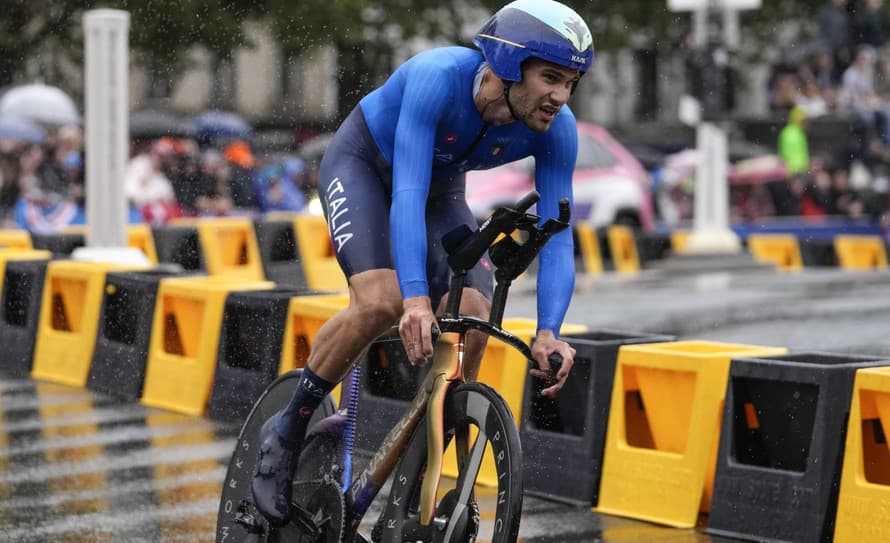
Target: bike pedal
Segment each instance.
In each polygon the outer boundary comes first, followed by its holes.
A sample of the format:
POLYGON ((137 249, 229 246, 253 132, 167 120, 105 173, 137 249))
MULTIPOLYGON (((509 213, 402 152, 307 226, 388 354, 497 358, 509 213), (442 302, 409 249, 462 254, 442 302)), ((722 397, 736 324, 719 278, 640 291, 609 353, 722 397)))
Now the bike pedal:
POLYGON ((251 511, 254 507, 248 500, 242 500, 238 507, 234 518, 234 522, 244 527, 245 531, 249 534, 264 536, 266 529, 266 523, 259 519, 259 515, 251 511))

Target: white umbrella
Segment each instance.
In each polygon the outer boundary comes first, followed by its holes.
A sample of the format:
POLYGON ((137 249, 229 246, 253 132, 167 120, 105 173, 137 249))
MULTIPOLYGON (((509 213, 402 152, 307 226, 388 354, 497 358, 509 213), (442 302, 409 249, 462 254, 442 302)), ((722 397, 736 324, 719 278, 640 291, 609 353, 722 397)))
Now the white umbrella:
POLYGON ((37 123, 28 119, 18 117, 4 116, 0 116, 0 139, 7 139, 19 141, 32 144, 42 144, 46 139, 47 135, 45 130, 37 123))
POLYGON ((9 115, 27 118, 49 127, 57 127, 65 125, 80 124, 80 116, 72 99, 60 89, 42 84, 30 84, 12 88, 0 97, 0 115, 9 115))

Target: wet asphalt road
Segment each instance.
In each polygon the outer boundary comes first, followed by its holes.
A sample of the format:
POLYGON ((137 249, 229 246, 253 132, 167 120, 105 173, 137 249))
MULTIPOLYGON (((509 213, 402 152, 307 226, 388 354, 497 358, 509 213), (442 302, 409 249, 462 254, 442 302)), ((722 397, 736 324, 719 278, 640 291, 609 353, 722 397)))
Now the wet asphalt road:
MULTIPOLYGON (((213 542, 218 499, 227 460, 239 431, 238 425, 176 414, 82 389, 3 375, 0 369, 0 541, 21 542, 213 542)), ((767 271, 697 275, 646 271, 631 278, 612 274, 597 278, 578 278, 576 294, 566 320, 602 329, 673 334, 683 339, 703 339, 751 344, 785 346, 793 350, 813 350, 890 356, 890 337, 886 332, 890 316, 890 275, 886 272, 847 272, 831 269, 790 274, 767 271)), ((520 538, 527 543, 598 541, 615 542, 648 541, 672 542, 719 541, 696 530, 679 530, 596 513, 528 496, 525 505, 520 538)), ((507 316, 534 316, 533 282, 517 283, 507 316)))
MULTIPOLYGON (((85 543, 116 542, 214 542, 216 515, 227 462, 238 433, 238 425, 182 415, 122 401, 88 390, 26 379, 0 378, 0 540, 19 543, 56 542, 85 543)), ((661 541, 681 543, 712 540, 693 530, 679 530, 593 513, 589 509, 573 507, 528 496, 525 501, 520 540, 529 543, 600 541, 661 541)), ((494 499, 492 491, 479 488, 481 508, 494 499)))

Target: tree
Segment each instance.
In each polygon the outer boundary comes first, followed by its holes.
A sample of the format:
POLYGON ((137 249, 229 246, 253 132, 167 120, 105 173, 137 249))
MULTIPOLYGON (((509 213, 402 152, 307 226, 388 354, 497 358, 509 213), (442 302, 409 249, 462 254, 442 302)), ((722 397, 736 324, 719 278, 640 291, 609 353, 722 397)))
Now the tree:
MULTIPOLYGON (((72 19, 87 6, 88 2, 75 1, 59 2, 48 0, 14 0, 3 7, 3 15, 0 19, 0 87, 10 84, 19 76, 23 74, 26 62, 40 50, 67 50, 74 39, 75 29, 71 23, 72 19)), ((44 74, 48 82, 55 83, 49 74, 44 74)))
POLYGON ((419 36, 431 39, 441 38, 452 43, 460 43, 462 25, 481 17, 475 2, 427 0, 304 0, 297 2, 286 0, 269 0, 267 4, 268 12, 276 14, 272 19, 273 28, 285 53, 297 55, 318 46, 332 44, 337 50, 339 94, 339 118, 344 118, 364 95, 382 82, 391 71, 393 57, 399 52, 395 48, 404 46, 405 41, 419 36))
MULTIPOLYGON (((217 56, 226 56, 234 49, 248 43, 243 31, 243 20, 262 15, 262 1, 256 0, 13 0, 0 19, 0 86, 10 84, 25 75, 27 60, 44 54, 56 56, 57 61, 66 60, 81 66, 83 53, 82 16, 86 10, 102 7, 128 10, 131 15, 130 45, 136 57, 155 69, 154 77, 162 77, 171 80, 188 64, 184 52, 192 46, 201 45, 217 56)), ((39 76, 47 83, 61 85, 65 83, 63 75, 42 67, 39 76)))

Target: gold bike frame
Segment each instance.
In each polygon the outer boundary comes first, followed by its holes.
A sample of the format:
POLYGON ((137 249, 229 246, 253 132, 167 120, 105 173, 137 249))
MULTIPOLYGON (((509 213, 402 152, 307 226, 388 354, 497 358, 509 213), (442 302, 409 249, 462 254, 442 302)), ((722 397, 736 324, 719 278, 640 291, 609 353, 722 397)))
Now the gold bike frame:
MULTIPOLYGON (((438 489, 444 452, 444 404, 449 385, 464 382, 463 365, 464 333, 458 333, 456 343, 437 342, 431 369, 404 415, 387 435, 363 472, 358 486, 365 486, 368 477, 378 488, 383 485, 399 460, 424 415, 427 417, 427 438, 428 456, 426 473, 423 480, 420 497, 420 523, 426 526, 432 522, 435 511, 435 501, 438 489)), ((459 436, 464 447, 459 447, 458 459, 465 457, 460 448, 466 449, 465 436, 459 436)))
POLYGON ((426 526, 432 522, 435 509, 435 502, 441 476, 441 471, 444 453, 444 404, 448 388, 455 381, 463 381, 464 334, 460 334, 456 347, 456 356, 442 357, 446 359, 438 368, 434 366, 432 384, 427 409, 427 468, 422 484, 420 496, 420 524, 426 526))

